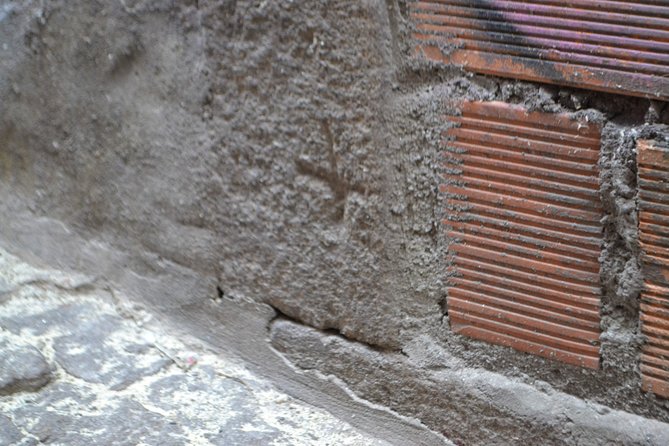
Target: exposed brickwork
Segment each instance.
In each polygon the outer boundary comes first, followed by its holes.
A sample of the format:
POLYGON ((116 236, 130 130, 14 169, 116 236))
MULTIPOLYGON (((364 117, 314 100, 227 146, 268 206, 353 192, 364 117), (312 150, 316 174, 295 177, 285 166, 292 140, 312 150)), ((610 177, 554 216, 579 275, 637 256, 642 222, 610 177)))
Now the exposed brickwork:
POLYGON ((600 305, 599 258, 602 234, 597 165, 601 130, 594 125, 573 121, 568 116, 526 111, 519 107, 497 102, 486 103, 468 102, 462 106, 462 116, 447 118, 460 125, 446 132, 453 140, 447 143, 447 184, 442 185, 450 218, 444 222, 450 238, 455 241, 449 248, 454 257, 456 277, 451 279, 448 296, 448 312, 453 330, 458 333, 572 364, 596 369, 599 364, 600 305))
POLYGON ((527 80, 547 82, 577 87, 669 100, 669 5, 647 0, 626 2, 579 0, 561 1, 475 0, 427 0, 412 2, 411 17, 416 28, 414 36, 418 43, 417 49, 431 60, 463 66, 470 71, 527 80))
POLYGON ((643 265, 645 281, 641 299, 641 319, 642 331, 647 340, 643 348, 641 359, 642 382, 644 390, 651 391, 666 398, 669 397, 669 147, 660 147, 649 141, 640 141, 638 145, 638 173, 639 195, 640 239, 643 253, 643 265))

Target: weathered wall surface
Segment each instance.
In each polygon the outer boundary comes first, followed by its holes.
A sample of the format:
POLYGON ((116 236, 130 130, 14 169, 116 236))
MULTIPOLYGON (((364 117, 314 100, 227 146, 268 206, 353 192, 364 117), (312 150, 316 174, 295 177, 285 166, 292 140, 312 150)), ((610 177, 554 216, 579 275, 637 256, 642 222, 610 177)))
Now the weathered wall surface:
MULTIPOLYGON (((511 442, 525 436, 531 442, 601 444, 609 442, 663 444, 669 435, 667 403, 640 391, 638 369, 638 295, 640 286, 636 227, 634 145, 636 138, 657 138, 667 133, 668 107, 648 101, 472 75, 413 59, 404 1, 207 1, 118 1, 0 2, 0 235, 10 245, 50 263, 92 273, 133 294, 146 305, 218 346, 233 349, 298 394, 347 408, 344 393, 333 399, 313 392, 319 374, 333 375, 338 385, 323 385, 325 394, 335 395, 340 384, 364 399, 421 421, 428 428, 466 444, 511 442), (456 102, 465 99, 502 100, 542 111, 575 113, 603 124, 602 200, 608 212, 601 272, 604 295, 601 371, 584 370, 453 335, 446 310, 447 240, 440 226, 443 206, 438 192, 445 113, 457 112, 456 102), (277 352, 312 382, 283 365, 277 352), (621 433, 621 424, 637 426, 621 433)), ((408 421, 390 436, 416 435, 425 443, 439 442, 439 437, 408 421)), ((364 418, 370 427, 385 420, 382 415, 364 418)))

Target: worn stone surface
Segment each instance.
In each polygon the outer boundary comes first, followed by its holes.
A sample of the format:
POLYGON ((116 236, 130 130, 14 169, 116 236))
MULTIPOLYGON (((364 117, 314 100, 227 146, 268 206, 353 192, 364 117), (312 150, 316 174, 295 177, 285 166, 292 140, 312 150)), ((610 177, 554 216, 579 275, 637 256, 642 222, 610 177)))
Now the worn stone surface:
POLYGON ((41 353, 34 347, 29 345, 14 343, 12 339, 0 332, 0 395, 4 395, 18 392, 31 391, 37 390, 44 386, 50 380, 50 367, 41 353))
POLYGON ((15 289, 0 309, 0 445, 58 444, 63 445, 230 445, 234 444, 283 445, 341 444, 346 445, 383 445, 387 443, 360 432, 326 412, 298 401, 278 391, 269 383, 255 376, 236 360, 214 355, 199 344, 190 345, 159 327, 150 329, 141 326, 151 321, 147 314, 136 320, 125 319, 119 314, 108 293, 93 286, 82 292, 52 286, 64 277, 60 273, 34 269, 1 251, 0 277, 15 289), (40 282, 24 279, 40 277, 40 282), (47 385, 52 367, 53 379, 47 385))
POLYGON ((17 409, 14 415, 15 422, 20 426, 24 426, 29 435, 41 443, 52 444, 82 445, 91 444, 108 445, 134 444, 138 443, 176 445, 184 444, 185 430, 172 420, 167 420, 162 416, 147 409, 132 398, 113 398, 109 405, 102 407, 95 407, 99 403, 97 398, 83 398, 81 392, 88 390, 74 387, 72 389, 59 391, 54 389, 60 395, 52 396, 49 392, 41 398, 31 403, 31 408, 17 409), (90 404, 96 409, 91 410, 90 404))
POLYGON ((0 444, 5 445, 9 445, 18 443, 23 438, 20 432, 13 423, 12 420, 4 415, 0 415, 0 444))
POLYGON ((134 344, 131 334, 122 330, 123 319, 115 314, 101 313, 96 303, 72 301, 50 308, 49 304, 42 306, 43 312, 34 308, 16 314, 6 315, 0 314, 0 325, 20 336, 56 334, 53 340, 54 359, 67 373, 91 383, 102 383, 115 390, 124 388, 145 376, 154 374, 171 363, 170 359, 164 357, 152 344, 134 344))
MULTIPOLYGON (((56 338, 53 346, 56 360, 67 373, 92 383, 102 383, 114 390, 124 388, 145 376, 152 375, 171 363, 171 359, 163 357, 152 344, 132 344, 126 345, 113 339, 115 333, 120 327, 121 318, 105 315, 101 316, 89 313, 81 315, 81 321, 74 333, 56 338)), ((126 344, 131 339, 125 339, 126 344)))

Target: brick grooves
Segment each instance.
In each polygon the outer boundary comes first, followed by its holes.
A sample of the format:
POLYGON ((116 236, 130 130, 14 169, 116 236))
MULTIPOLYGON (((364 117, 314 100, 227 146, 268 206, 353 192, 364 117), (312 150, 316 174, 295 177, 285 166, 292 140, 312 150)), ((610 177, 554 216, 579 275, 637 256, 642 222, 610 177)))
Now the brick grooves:
POLYGON ((453 140, 446 143, 446 176, 446 183, 441 186, 451 218, 444 222, 449 237, 455 241, 450 246, 456 275, 449 281, 448 310, 452 328, 457 333, 572 364, 593 368, 599 367, 600 303, 599 262, 602 234, 597 165, 601 131, 595 126, 573 121, 567 116, 525 111, 518 107, 496 102, 487 103, 467 102, 462 106, 462 116, 447 118, 459 125, 446 133, 453 140))
POLYGON ((415 26, 414 37, 417 41, 419 50, 432 60, 459 65, 476 72, 527 80, 547 82, 624 94, 669 99, 669 4, 652 0, 639 1, 545 0, 424 0, 411 3, 411 18, 415 26), (444 44, 454 47, 452 51, 440 51, 444 44))
POLYGON ((669 399, 669 147, 659 147, 648 141, 639 141, 638 146, 638 167, 640 238, 645 282, 641 298, 641 322, 642 332, 646 337, 646 342, 642 350, 641 363, 642 385, 645 390, 650 391, 669 399))

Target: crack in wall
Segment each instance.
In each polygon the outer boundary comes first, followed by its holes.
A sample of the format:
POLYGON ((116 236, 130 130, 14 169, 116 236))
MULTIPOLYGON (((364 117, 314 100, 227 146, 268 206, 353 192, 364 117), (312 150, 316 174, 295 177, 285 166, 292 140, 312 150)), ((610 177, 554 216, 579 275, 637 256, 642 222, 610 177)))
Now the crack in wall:
POLYGON ((267 305, 273 309, 276 314, 267 324, 267 331, 270 332, 273 324, 282 320, 291 322, 315 330, 324 335, 337 337, 366 347, 374 351, 382 354, 397 353, 407 356, 402 349, 393 349, 360 340, 346 335, 340 330, 336 328, 322 328, 316 327, 296 318, 289 316, 273 305, 267 303, 267 305))

